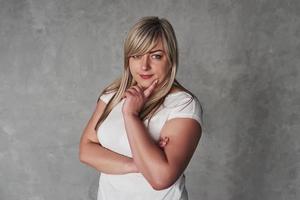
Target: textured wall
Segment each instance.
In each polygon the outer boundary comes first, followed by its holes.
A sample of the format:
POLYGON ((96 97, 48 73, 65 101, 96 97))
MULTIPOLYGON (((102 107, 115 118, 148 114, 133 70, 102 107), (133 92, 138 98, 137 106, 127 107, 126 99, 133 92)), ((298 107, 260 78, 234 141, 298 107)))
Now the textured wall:
POLYGON ((300 146, 299 124, 300 84, 300 2, 296 0, 196 0, 182 1, 178 0, 152 1, 42 0, 0 0, 0 200, 12 200, 95 199, 98 185, 98 173, 78 161, 78 145, 81 133, 94 108, 99 92, 121 72, 122 60, 122 43, 128 29, 139 17, 147 15, 157 15, 169 19, 173 25, 177 34, 180 50, 180 67, 177 79, 197 95, 205 110, 205 132, 187 171, 187 185, 191 200, 293 200, 300 199, 300 180, 299 176, 300 146))

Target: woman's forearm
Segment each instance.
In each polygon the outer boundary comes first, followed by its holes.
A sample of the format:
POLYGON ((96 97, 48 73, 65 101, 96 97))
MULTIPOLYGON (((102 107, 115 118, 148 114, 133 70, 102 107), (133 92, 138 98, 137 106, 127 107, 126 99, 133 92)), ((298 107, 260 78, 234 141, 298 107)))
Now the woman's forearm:
POLYGON ((104 147, 103 147, 99 144, 91 142, 85 142, 80 144, 80 161, 96 169, 101 172, 109 174, 123 174, 137 172, 137 170, 132 158, 119 154, 108 149, 104 147))
POLYGON ((160 184, 164 180, 160 180, 167 177, 163 176, 168 174, 166 170, 168 170, 168 164, 166 156, 164 152, 153 140, 147 130, 145 126, 138 116, 131 115, 124 115, 124 119, 125 125, 126 130, 132 153, 134 161, 136 165, 139 170, 150 183, 152 186, 160 184))

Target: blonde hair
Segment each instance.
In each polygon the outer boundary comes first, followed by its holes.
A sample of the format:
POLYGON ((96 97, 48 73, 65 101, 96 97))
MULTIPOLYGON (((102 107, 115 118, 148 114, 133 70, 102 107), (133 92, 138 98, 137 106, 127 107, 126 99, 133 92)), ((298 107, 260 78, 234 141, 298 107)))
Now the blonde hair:
POLYGON ((162 84, 161 88, 155 93, 150 96, 140 113, 141 120, 149 119, 148 124, 149 125, 150 120, 160 106, 164 102, 165 98, 169 93, 172 87, 175 87, 187 92, 194 98, 193 94, 185 88, 175 79, 178 65, 178 50, 176 37, 172 26, 167 19, 149 16, 151 17, 142 17, 130 30, 128 33, 124 43, 124 69, 121 77, 117 79, 103 90, 99 96, 97 102, 98 103, 102 94, 108 94, 114 92, 115 93, 107 104, 101 116, 96 125, 95 130, 97 130, 100 125, 106 118, 113 108, 120 102, 125 91, 136 83, 131 74, 129 68, 129 58, 134 55, 143 55, 152 49, 157 43, 161 39, 163 45, 167 55, 168 62, 170 66, 169 74, 162 84))

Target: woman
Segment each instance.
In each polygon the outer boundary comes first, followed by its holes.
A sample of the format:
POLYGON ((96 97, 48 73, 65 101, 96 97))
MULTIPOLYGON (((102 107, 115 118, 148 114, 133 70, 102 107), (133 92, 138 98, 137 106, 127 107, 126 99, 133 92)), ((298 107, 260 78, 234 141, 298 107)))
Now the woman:
POLYGON ((96 109, 83 132, 80 143, 80 161, 90 166, 101 172, 98 193, 98 200, 105 200, 109 199, 116 200, 120 199, 131 200, 137 199, 150 200, 184 200, 188 199, 185 187, 185 179, 184 172, 196 148, 201 136, 202 114, 202 108, 197 98, 180 84, 175 78, 178 62, 177 42, 173 28, 167 20, 156 17, 143 17, 130 29, 124 44, 124 70, 122 76, 103 90, 98 99, 96 109))

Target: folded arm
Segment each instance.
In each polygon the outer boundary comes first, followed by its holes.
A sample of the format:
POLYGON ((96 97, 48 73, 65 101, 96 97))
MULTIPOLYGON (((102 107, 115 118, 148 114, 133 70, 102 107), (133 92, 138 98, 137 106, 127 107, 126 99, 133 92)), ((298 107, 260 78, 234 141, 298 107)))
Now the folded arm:
POLYGON ((177 118, 167 121, 161 132, 161 136, 169 138, 168 144, 162 149, 154 142, 143 123, 138 116, 123 114, 126 131, 131 149, 134 161, 138 169, 144 176, 154 189, 159 190, 164 189, 172 185, 184 171, 188 164, 196 148, 201 136, 201 127, 197 121, 193 119, 183 118, 177 118))
POLYGON ((99 143, 96 132, 94 129, 98 120, 103 113, 105 106, 105 104, 101 99, 98 103, 96 108, 92 116, 86 126, 82 134, 80 142, 79 151, 79 158, 81 162, 86 164, 92 167, 101 172, 109 174, 124 174, 128 173, 137 172, 137 169, 134 163, 132 158, 119 154, 108 149, 104 147, 99 143))

